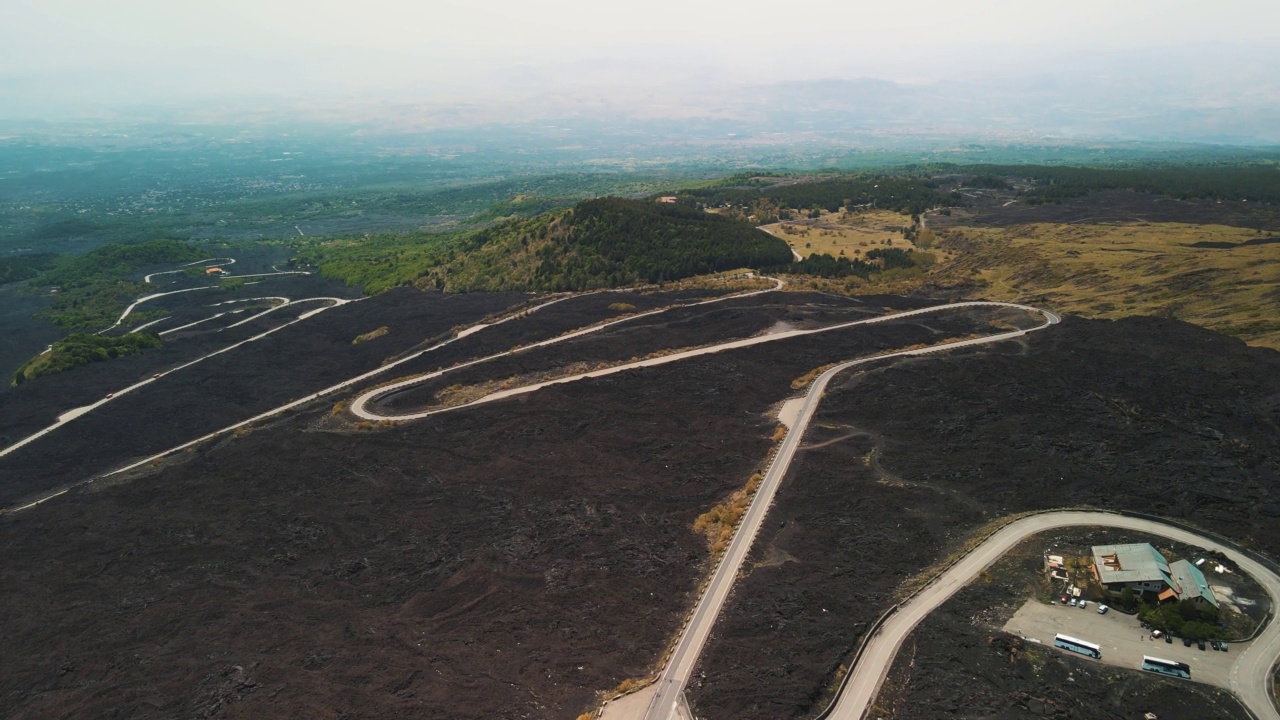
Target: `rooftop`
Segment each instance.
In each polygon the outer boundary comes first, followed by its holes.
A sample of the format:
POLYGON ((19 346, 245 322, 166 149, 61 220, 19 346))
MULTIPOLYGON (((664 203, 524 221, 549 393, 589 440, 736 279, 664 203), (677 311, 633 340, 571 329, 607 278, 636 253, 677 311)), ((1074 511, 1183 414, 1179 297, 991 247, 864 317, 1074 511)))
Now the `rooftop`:
POLYGON ((1187 560, 1178 560, 1170 565, 1171 572, 1181 590, 1180 599, 1187 600, 1202 597, 1212 605, 1218 608, 1218 602, 1205 577, 1199 569, 1187 560))
POLYGON ((1105 584, 1143 582, 1162 582, 1170 587, 1175 586, 1170 575, 1170 567, 1166 560, 1152 545, 1145 543, 1095 546, 1092 549, 1096 568, 1101 582, 1105 584))

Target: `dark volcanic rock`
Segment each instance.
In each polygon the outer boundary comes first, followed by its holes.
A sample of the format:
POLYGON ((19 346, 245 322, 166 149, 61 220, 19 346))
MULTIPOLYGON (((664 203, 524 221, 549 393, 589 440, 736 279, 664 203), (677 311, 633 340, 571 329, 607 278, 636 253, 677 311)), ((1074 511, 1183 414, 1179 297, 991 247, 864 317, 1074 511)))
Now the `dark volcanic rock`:
MULTIPOLYGON (((792 378, 832 361, 988 329, 989 316, 964 312, 782 342, 551 388, 509 401, 370 432, 318 431, 327 406, 212 444, 129 482, 89 485, 32 510, 0 517, 0 636, 5 637, 4 672, 0 673, 0 717, 420 717, 571 718, 594 704, 596 693, 649 671, 675 632, 708 562, 705 540, 690 529, 696 516, 745 483, 766 456, 775 423, 765 411, 790 393, 792 378)), ((773 307, 759 301, 738 307, 740 328, 768 327, 779 318, 809 318, 821 296, 786 296, 773 307)), ((558 316, 536 314, 501 331, 515 337, 547 337, 560 333, 558 316)), ((635 347, 624 332, 596 339, 626 358, 647 347, 658 326, 638 329, 635 347)), ((375 312, 330 333, 334 345, 382 324, 375 312)), ((141 407, 133 431, 173 432, 168 418, 141 407)), ((837 299, 828 312, 857 316, 865 304, 837 299)), ((475 316, 461 312, 431 320, 444 328, 475 316)), ((697 333, 681 324, 666 331, 683 342, 697 333)), ((459 343, 452 353, 485 351, 459 343)))
MULTIPOLYGON (((825 703, 825 692, 864 628, 892 604, 891 593, 904 580, 957 547, 958 541, 985 520, 1025 510, 1086 505, 1140 511, 1189 520, 1280 558, 1278 463, 1280 459, 1280 355, 1185 323, 1144 317, 1112 322, 1068 318, 1061 326, 1017 342, 938 357, 900 362, 834 382, 806 441, 817 449, 802 454, 753 549, 752 562, 760 564, 736 590, 699 665, 706 678, 690 691, 699 714, 714 718, 777 718, 810 716, 825 703)), ((1013 689, 1034 694, 1045 690, 1044 680, 1017 680, 1013 689)), ((942 651, 935 636, 919 640, 923 651, 942 651)), ((938 705, 932 711, 903 717, 939 717, 938 705)), ((1125 680, 1141 688, 1151 680, 1125 680)))

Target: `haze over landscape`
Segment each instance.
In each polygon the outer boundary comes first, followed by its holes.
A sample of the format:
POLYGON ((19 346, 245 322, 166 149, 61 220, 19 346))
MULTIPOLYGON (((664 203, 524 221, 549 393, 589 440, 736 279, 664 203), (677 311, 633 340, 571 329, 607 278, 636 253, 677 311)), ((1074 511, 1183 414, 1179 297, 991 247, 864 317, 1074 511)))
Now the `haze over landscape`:
POLYGON ((548 3, 372 2, 223 2, 194 5, 133 0, 110 2, 13 0, 0 33, 0 117, 15 120, 138 118, 230 122, 270 119, 334 122, 393 132, 567 119, 619 122, 720 120, 744 133, 847 131, 863 135, 922 134, 1036 140, 1046 137, 1262 144, 1280 141, 1280 80, 1272 70, 1280 64, 1280 9, 1268 2, 1084 2, 1059 5, 1008 2, 800 3, 646 3, 627 6, 563 0, 548 3))
POLYGON ((0 718, 518 718, 594 720, 1280 720, 1280 51, 1280 4, 1258 0, 1083 2, 601 2, 0 0, 0 718))

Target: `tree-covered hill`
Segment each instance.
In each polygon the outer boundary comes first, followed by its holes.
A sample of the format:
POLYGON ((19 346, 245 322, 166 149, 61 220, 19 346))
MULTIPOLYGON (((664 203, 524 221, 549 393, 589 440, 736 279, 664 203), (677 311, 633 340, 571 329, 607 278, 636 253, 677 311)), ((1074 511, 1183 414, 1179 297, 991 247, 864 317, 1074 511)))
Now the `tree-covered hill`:
POLYGON ((154 288, 138 281, 138 276, 146 268, 193 261, 208 257, 207 251, 188 243, 164 239, 134 244, 105 244, 84 254, 47 256, 40 264, 41 272, 25 272, 31 286, 42 288, 59 287, 60 292, 49 306, 36 315, 68 330, 90 330, 108 325, 130 301, 154 288))
POLYGON ((66 255, 58 257, 56 262, 36 279, 37 284, 70 288, 107 280, 128 279, 141 268, 163 264, 194 261, 207 257, 204 251, 194 245, 173 240, 162 239, 136 244, 106 244, 81 255, 66 255))
POLYGON ((751 223, 673 204, 608 197, 583 201, 570 210, 548 213, 531 219, 511 221, 460 236, 394 235, 313 246, 300 253, 302 260, 316 264, 325 275, 376 291, 402 283, 459 292, 507 290, 546 291, 576 290, 657 282, 741 267, 773 266, 790 261, 790 250, 784 242, 755 228, 751 223))
POLYGON ((537 252, 539 262, 534 275, 538 289, 558 290, 662 281, 741 267, 757 267, 788 260, 791 252, 785 243, 747 223, 677 205, 609 198, 580 202, 568 219, 570 230, 565 236, 549 235, 551 241, 537 252))

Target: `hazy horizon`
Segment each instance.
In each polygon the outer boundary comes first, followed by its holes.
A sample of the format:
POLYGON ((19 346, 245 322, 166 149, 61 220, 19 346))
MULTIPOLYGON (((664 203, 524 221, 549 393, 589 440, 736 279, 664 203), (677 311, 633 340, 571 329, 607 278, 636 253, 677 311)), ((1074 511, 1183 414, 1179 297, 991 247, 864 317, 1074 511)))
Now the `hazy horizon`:
POLYGON ((371 125, 380 130, 435 129, 571 118, 728 119, 783 131, 808 123, 858 117, 846 130, 972 135, 987 132, 1078 137, 1256 144, 1280 143, 1280 35, 1280 4, 1244 0, 1213 4, 1141 0, 1120 6, 1092 0, 1063 8, 1000 2, 957 4, 910 1, 868 8, 819 2, 694 4, 666 0, 620 9, 574 0, 538 4, 434 2, 427 6, 396 0, 372 0, 362 3, 227 0, 195 8, 147 0, 15 0, 0 34, 0 118, 54 122, 106 116, 194 121, 278 118, 371 125))

